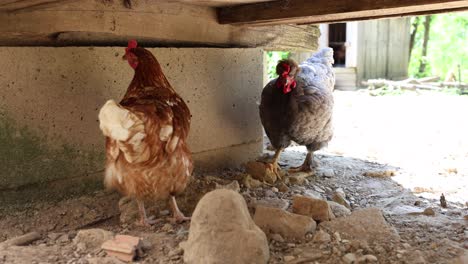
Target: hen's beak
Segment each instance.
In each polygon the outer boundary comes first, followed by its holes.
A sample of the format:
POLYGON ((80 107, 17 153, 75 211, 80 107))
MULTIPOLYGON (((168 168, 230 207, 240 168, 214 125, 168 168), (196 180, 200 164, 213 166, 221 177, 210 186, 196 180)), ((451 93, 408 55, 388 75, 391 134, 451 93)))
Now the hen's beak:
POLYGON ((127 60, 127 55, 125 53, 122 57, 122 60, 127 60))

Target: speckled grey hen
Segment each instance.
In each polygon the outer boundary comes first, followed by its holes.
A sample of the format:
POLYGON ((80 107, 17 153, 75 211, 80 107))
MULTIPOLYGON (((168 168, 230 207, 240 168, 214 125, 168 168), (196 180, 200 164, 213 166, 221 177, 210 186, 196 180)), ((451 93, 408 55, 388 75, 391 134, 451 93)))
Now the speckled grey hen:
POLYGON ((334 100, 333 93, 335 82, 335 76, 332 69, 333 59, 333 49, 325 48, 298 66, 293 60, 281 60, 276 67, 276 71, 279 77, 269 82, 263 90, 261 98, 260 111, 261 120, 267 135, 276 151, 275 155, 271 163, 272 168, 275 172, 279 172, 278 159, 283 149, 289 146, 292 141, 307 147, 308 153, 303 164, 299 167, 290 169, 290 171, 310 171, 317 165, 313 158, 313 153, 325 146, 333 137, 332 117, 334 100))

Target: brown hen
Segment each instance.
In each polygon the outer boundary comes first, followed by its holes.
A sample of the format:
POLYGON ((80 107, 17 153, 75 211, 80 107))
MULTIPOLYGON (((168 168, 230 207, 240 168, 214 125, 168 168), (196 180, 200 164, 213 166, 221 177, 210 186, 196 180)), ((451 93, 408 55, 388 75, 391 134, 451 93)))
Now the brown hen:
POLYGON ((106 187, 116 189, 124 195, 135 198, 138 204, 142 225, 148 225, 152 222, 146 217, 144 201, 169 199, 175 220, 180 221, 188 219, 180 211, 175 200, 175 196, 185 190, 193 169, 192 157, 186 141, 190 125, 190 111, 185 103, 172 87, 164 75, 156 58, 147 50, 137 46, 136 41, 130 41, 124 57, 135 71, 133 79, 129 86, 125 95, 119 104, 112 100, 107 101, 99 112, 100 127, 106 137, 106 159, 105 182, 106 187))

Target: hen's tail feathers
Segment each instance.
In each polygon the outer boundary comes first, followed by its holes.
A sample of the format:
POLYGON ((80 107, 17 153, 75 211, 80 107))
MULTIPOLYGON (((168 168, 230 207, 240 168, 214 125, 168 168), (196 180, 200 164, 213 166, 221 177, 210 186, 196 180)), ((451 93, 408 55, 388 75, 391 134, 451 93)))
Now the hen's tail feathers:
POLYGON ((318 52, 312 55, 307 61, 307 62, 312 63, 320 63, 330 67, 334 64, 333 53, 333 49, 328 47, 322 49, 318 52))
MULTIPOLYGON (((138 116, 127 109, 119 105, 113 100, 108 100, 101 109, 99 113, 100 128, 105 136, 109 137, 113 142, 114 140, 119 151, 122 151, 126 160, 130 163, 142 162, 148 160, 150 155, 149 147, 145 140, 146 136, 144 123, 138 116)), ((111 152, 115 152, 115 150, 111 150, 111 152)))
POLYGON ((329 48, 323 48, 301 64, 301 71, 299 74, 299 78, 302 82, 304 87, 304 93, 308 89, 312 92, 316 89, 325 89, 333 91, 335 83, 335 76, 332 64, 334 63, 333 56, 333 49, 329 48))

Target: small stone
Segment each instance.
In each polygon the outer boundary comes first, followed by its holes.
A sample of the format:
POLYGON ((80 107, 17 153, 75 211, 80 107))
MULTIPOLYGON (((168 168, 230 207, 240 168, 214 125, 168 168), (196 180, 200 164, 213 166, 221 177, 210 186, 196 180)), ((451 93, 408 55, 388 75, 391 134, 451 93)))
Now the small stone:
POLYGON ((443 193, 442 193, 440 197, 440 204, 442 208, 447 208, 447 202, 443 193))
POLYGON ((226 189, 231 190, 237 192, 241 191, 240 190, 240 186, 238 181, 236 180, 235 180, 230 183, 225 185, 222 185, 215 182, 215 189, 226 189))
POLYGON ((161 210, 159 213, 160 216, 168 216, 170 213, 170 211, 168 210, 161 210))
POLYGON ((378 262, 378 258, 376 256, 368 254, 369 255, 365 255, 360 257, 357 262, 360 263, 371 263, 378 262))
POLYGON ((284 210, 286 210, 289 206, 289 202, 286 200, 278 198, 268 198, 266 199, 259 200, 254 204, 257 206, 261 206, 274 208, 278 208, 284 210))
POLYGON ((325 191, 321 188, 315 185, 313 185, 314 190, 315 190, 320 193, 325 193, 325 191))
POLYGON ((333 234, 336 240, 340 242, 341 241, 341 237, 339 233, 337 232, 336 232, 333 234))
POLYGON ((48 236, 49 239, 53 241, 55 241, 63 234, 57 233, 49 233, 48 236))
POLYGON ((329 205, 325 200, 315 199, 303 196, 295 196, 293 200, 292 211, 297 214, 308 216, 317 221, 328 221, 335 218, 331 209, 329 205))
POLYGON ((267 164, 260 162, 254 161, 250 161, 252 162, 248 162, 245 166, 246 168, 246 172, 252 176, 255 179, 266 182, 272 184, 276 183, 277 177, 277 176, 273 171, 270 165, 271 164, 267 164))
POLYGON ((294 174, 288 177, 289 181, 291 184, 302 185, 306 184, 306 182, 308 177, 314 176, 314 174, 313 173, 299 172, 298 173, 294 173, 294 174))
POLYGON ((289 256, 285 256, 283 257, 285 262, 289 262, 294 260, 296 258, 293 256, 287 255, 289 256))
POLYGON ((355 254, 351 253, 348 253, 344 255, 342 259, 343 259, 343 261, 347 264, 353 264, 357 263, 357 259, 355 254))
POLYGON ((142 240, 141 243, 141 249, 145 250, 146 251, 150 250, 152 247, 152 243, 148 240, 144 239, 146 240, 142 240))
POLYGON ((178 255, 182 255, 183 251, 183 249, 179 247, 176 248, 172 250, 168 253, 168 256, 171 257, 178 255))
POLYGON ((313 238, 313 242, 323 243, 327 243, 331 241, 331 236, 329 234, 322 230, 321 230, 317 232, 316 233, 313 238))
POLYGON ((434 216, 435 214, 434 210, 431 208, 426 208, 423 212, 422 214, 428 216, 434 216))
POLYGON ((338 218, 338 217, 342 217, 347 216, 351 214, 351 212, 349 209, 342 205, 332 201, 327 201, 334 215, 338 218))
POLYGON ((244 178, 243 185, 244 183, 244 186, 250 189, 254 189, 262 186, 263 184, 262 182, 253 178, 252 177, 251 175, 247 174, 244 178))
POLYGON ((275 187, 272 187, 271 190, 276 193, 280 190, 279 189, 275 187))
POLYGON ((382 171, 369 171, 364 173, 364 176, 370 177, 381 178, 388 178, 396 175, 395 171, 391 170, 384 170, 382 171))
POLYGON ((100 248, 101 245, 107 240, 112 239, 113 235, 113 233, 105 230, 99 229, 87 229, 83 230, 80 230, 77 234, 73 241, 74 244, 77 245, 80 243, 84 243, 87 249, 88 248, 100 248))
POLYGON ((284 183, 282 181, 278 186, 278 190, 283 193, 284 193, 289 191, 289 187, 284 183))
POLYGON ((335 176, 335 173, 333 169, 326 169, 322 171, 321 174, 324 177, 330 178, 335 176))
POLYGON ((344 206, 349 209, 351 208, 350 204, 349 203, 345 198, 345 195, 339 192, 335 192, 332 198, 333 201, 344 206))
POLYGON ((63 234, 58 238, 57 238, 56 242, 61 243, 65 243, 69 242, 69 239, 68 234, 63 234))
POLYGON ((87 247, 85 243, 81 242, 80 242, 75 246, 77 247, 77 251, 80 252, 85 252, 87 249, 87 247))
POLYGON ((282 243, 284 242, 284 238, 279 234, 272 234, 271 237, 272 240, 282 243))
POLYGON ((161 228, 161 231, 166 232, 174 231, 173 230, 173 228, 171 224, 167 223, 161 228))
POLYGON ((421 205, 421 201, 418 200, 414 202, 415 207, 416 206, 420 206, 421 205))
POLYGON ((407 249, 411 248, 411 245, 407 243, 404 243, 402 244, 405 249, 407 249))
POLYGON ((307 233, 315 231, 316 225, 315 221, 311 218, 306 216, 295 214, 290 213, 281 209, 261 206, 257 206, 255 211, 254 220, 255 224, 261 228, 264 232, 268 233, 272 233, 279 234, 283 237, 291 238, 300 240, 304 239, 307 233))

